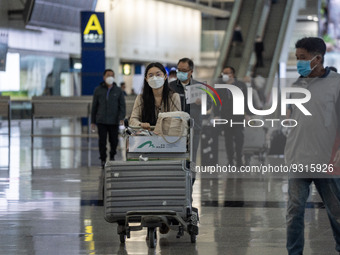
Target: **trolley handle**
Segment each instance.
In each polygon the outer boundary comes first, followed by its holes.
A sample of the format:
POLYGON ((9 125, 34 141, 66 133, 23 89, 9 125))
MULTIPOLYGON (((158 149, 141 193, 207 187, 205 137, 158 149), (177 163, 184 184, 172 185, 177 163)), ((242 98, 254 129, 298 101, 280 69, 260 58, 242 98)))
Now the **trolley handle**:
MULTIPOLYGON (((144 129, 140 126, 129 126, 129 124, 128 119, 124 119, 125 133, 129 135, 135 134, 137 130, 141 130, 144 129)), ((150 130, 154 130, 155 126, 150 126, 150 130)))
POLYGON ((142 128, 143 127, 137 126, 129 126, 129 127, 125 129, 125 132, 129 135, 137 134, 139 131, 143 132, 143 131, 148 133, 148 135, 152 135, 153 134, 149 131, 153 131, 155 127, 156 126, 150 126, 150 130, 142 128))
MULTIPOLYGON (((143 129, 141 126, 129 126, 129 128, 136 130, 143 129)), ((150 126, 150 130, 154 130, 155 126, 150 126)))
MULTIPOLYGON (((142 129, 142 127, 140 126, 129 126, 129 120, 128 119, 124 119, 124 124, 125 128, 127 128, 136 129, 134 130, 142 129)), ((150 126, 151 130, 154 130, 155 126, 150 126)))

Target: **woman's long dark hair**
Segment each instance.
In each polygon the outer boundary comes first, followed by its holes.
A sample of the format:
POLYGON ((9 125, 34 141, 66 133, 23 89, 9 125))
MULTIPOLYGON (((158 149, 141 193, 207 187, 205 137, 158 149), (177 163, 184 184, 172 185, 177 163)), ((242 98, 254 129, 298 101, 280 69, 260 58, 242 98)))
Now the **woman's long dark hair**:
MULTIPOLYGON (((143 101, 142 104, 142 120, 140 121, 150 123, 150 125, 155 125, 157 120, 157 116, 155 116, 155 100, 152 89, 148 84, 147 79, 147 74, 150 68, 155 67, 159 68, 163 73, 165 77, 167 73, 164 67, 161 63, 157 62, 153 62, 148 65, 145 71, 144 80, 144 84, 142 96, 143 101)), ((170 89, 168 83, 168 79, 165 79, 164 86, 163 84, 162 99, 162 104, 164 111, 170 111, 170 106, 169 97, 171 101, 172 92, 173 93, 170 89)))

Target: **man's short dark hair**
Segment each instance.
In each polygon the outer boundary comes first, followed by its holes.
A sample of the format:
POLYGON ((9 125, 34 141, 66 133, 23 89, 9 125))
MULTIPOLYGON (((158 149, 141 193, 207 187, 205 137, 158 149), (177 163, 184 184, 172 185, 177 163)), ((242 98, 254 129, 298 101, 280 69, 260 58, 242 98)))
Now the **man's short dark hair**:
POLYGON ((297 41, 295 45, 295 48, 301 48, 306 50, 307 52, 315 55, 320 54, 322 55, 322 57, 325 55, 326 51, 326 45, 322 38, 314 37, 306 37, 297 41))
POLYGON ((227 68, 231 69, 232 73, 235 75, 236 71, 234 67, 230 66, 227 66, 223 68, 223 70, 227 68))
POLYGON ((188 58, 183 58, 179 60, 177 65, 182 62, 183 63, 188 63, 190 69, 193 70, 194 68, 194 64, 192 60, 188 58))
POLYGON ((111 71, 111 73, 112 71, 114 75, 115 74, 113 70, 111 69, 105 69, 104 73, 103 71, 103 75, 104 77, 106 73, 111 71))

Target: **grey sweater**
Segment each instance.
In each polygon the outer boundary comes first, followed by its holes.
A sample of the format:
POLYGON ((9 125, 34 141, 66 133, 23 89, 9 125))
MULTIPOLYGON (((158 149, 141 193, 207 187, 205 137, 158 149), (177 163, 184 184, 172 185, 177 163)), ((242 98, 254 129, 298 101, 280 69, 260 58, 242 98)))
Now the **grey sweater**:
MULTIPOLYGON (((291 118, 297 121, 298 125, 292 129, 287 138, 285 150, 285 159, 287 164, 327 164, 330 162, 332 149, 335 141, 336 133, 339 127, 340 101, 340 74, 329 71, 326 67, 326 73, 323 77, 307 79, 308 78, 299 78, 293 86, 305 88, 311 92, 311 100, 304 104, 308 111, 313 115, 311 116, 305 116, 294 104, 292 107, 292 113, 291 118)), ((297 98, 300 94, 293 94, 291 98, 297 98)))

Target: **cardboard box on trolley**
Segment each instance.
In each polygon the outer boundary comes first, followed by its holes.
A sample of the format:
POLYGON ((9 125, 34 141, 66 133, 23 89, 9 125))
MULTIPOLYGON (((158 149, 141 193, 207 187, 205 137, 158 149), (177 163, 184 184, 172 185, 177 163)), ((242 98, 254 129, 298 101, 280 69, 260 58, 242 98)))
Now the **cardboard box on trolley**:
POLYGON ((186 137, 164 136, 165 137, 159 136, 130 136, 128 143, 128 152, 141 152, 146 153, 150 152, 154 153, 173 152, 179 153, 183 151, 183 153, 187 151, 186 137))

